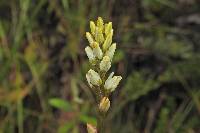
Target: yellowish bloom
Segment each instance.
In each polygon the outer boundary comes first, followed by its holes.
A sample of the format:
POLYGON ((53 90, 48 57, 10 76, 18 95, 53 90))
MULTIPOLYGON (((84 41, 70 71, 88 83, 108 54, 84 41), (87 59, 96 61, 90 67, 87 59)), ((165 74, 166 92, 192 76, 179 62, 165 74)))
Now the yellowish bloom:
POLYGON ((93 87, 90 85, 100 86, 102 83, 102 81, 98 73, 91 69, 87 72, 86 77, 86 78, 90 86, 93 87))
POLYGON ((107 72, 111 67, 111 62, 109 56, 104 56, 101 62, 100 63, 100 70, 104 72, 107 72))
POLYGON ((90 62, 92 63, 95 59, 95 56, 92 49, 90 48, 92 47, 87 46, 85 49, 85 51, 88 57, 90 62))
POLYGON ((91 88, 94 86, 92 84, 90 78, 88 74, 86 74, 86 78, 88 83, 91 88))
POLYGON ((104 113, 106 113, 108 110, 110 106, 110 99, 109 101, 108 97, 103 97, 100 102, 99 106, 99 110, 104 113))
POLYGON ((97 26, 95 30, 95 34, 94 37, 95 35, 95 39, 98 43, 102 44, 104 42, 104 38, 102 30, 102 28, 98 27, 97 26))
POLYGON ((102 18, 100 17, 98 17, 97 24, 97 28, 98 26, 100 30, 103 31, 104 27, 104 23, 102 18))
POLYGON ((86 32, 86 37, 90 45, 95 42, 94 41, 94 40, 92 36, 89 32, 86 32))
POLYGON ((93 36, 95 35, 95 31, 96 27, 94 22, 92 21, 90 21, 90 26, 91 32, 93 36))
MULTIPOLYGON (((122 78, 121 76, 114 76, 114 72, 111 73, 107 79, 107 73, 111 67, 111 63, 116 49, 116 43, 112 43, 113 35, 113 33, 112 22, 106 23, 104 24, 103 18, 99 17, 98 18, 96 22, 90 21, 90 33, 86 31, 86 37, 89 42, 89 46, 86 47, 85 50, 90 62, 93 66, 94 70, 90 69, 86 74, 86 78, 88 83, 91 88, 99 88, 97 89, 99 90, 94 92, 97 99, 99 100, 99 96, 101 98, 98 104, 98 107, 100 114, 104 114, 109 110, 110 106, 110 101, 108 97, 109 94, 115 90, 122 78)), ((87 127, 88 133, 97 133, 97 131, 96 127, 92 126, 91 124, 87 124, 87 127)), ((100 131, 101 125, 99 127, 99 122, 98 124, 98 132, 100 131)))
POLYGON ((105 54, 107 57, 108 55, 111 61, 113 57, 116 49, 116 43, 113 43, 110 47, 106 52, 105 54))
POLYGON ((113 71, 105 82, 104 87, 105 89, 111 92, 115 90, 119 83, 122 78, 121 76, 114 76, 113 78, 114 73, 113 71))
POLYGON ((106 51, 110 46, 112 42, 113 31, 112 29, 106 38, 103 44, 103 50, 106 51))
POLYGON ((99 43, 95 42, 91 44, 92 49, 93 47, 93 52, 96 57, 98 57, 98 59, 102 59, 103 53, 99 45, 99 43))
POLYGON ((109 23, 105 25, 105 34, 107 37, 109 33, 112 32, 113 28, 112 30, 112 22, 109 22, 109 23))
POLYGON ((87 129, 88 133, 97 133, 97 131, 96 127, 92 126, 92 125, 87 123, 87 129))

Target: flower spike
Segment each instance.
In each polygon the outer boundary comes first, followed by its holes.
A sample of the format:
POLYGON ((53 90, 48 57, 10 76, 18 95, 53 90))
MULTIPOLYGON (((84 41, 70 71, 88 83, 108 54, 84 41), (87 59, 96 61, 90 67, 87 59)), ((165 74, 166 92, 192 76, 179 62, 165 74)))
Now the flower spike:
MULTIPOLYGON (((112 22, 105 23, 101 17, 98 17, 96 24, 94 21, 90 21, 90 32, 86 32, 86 37, 89 43, 89 46, 86 46, 85 51, 89 60, 90 64, 92 65, 92 69, 89 70, 86 74, 86 78, 90 88, 92 88, 94 95, 96 99, 95 99, 98 103, 97 105, 99 114, 98 121, 101 121, 110 108, 111 102, 109 98, 110 93, 114 91, 117 87, 122 79, 122 77, 120 76, 114 76, 114 72, 113 72, 108 76, 107 77, 107 73, 111 68, 111 64, 116 48, 116 43, 112 43, 113 41, 113 29, 112 22)), ((87 127, 88 133, 102 133, 104 132, 100 129, 103 129, 101 122, 97 124, 97 128, 87 123, 87 127)))
POLYGON ((91 69, 90 69, 86 75, 86 77, 90 86, 92 85, 99 86, 102 84, 102 81, 98 73, 91 69))

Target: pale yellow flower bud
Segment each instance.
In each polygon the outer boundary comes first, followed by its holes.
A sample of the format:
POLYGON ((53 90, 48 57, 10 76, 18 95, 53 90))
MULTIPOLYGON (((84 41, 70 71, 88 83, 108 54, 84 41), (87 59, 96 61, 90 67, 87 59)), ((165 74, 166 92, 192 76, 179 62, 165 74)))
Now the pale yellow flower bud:
POLYGON ((105 82, 104 87, 105 89, 111 92, 115 90, 122 78, 121 76, 117 76, 111 77, 114 75, 113 71, 105 82))
POLYGON ((102 44, 104 42, 104 38, 103 33, 101 28, 97 27, 96 26, 95 35, 95 39, 98 43, 102 44))
POLYGON ((106 113, 108 110, 110 106, 110 101, 107 97, 103 97, 100 102, 99 107, 100 112, 106 113))
POLYGON ((111 31, 106 38, 103 44, 103 50, 106 51, 110 46, 112 42, 113 30, 111 30, 111 31))
POLYGON ((116 43, 113 43, 110 47, 106 52, 105 54, 107 57, 108 55, 111 61, 113 57, 116 49, 116 43))
POLYGON ((98 41, 101 45, 104 41, 104 36, 101 30, 99 30, 97 40, 98 38, 98 41))
POLYGON ((90 45, 95 42, 94 41, 94 40, 92 36, 89 32, 86 32, 86 37, 90 45))
POLYGON ((94 86, 92 85, 91 82, 90 78, 88 74, 86 74, 86 78, 88 83, 91 88, 94 86))
POLYGON ((100 86, 102 83, 102 81, 98 73, 91 69, 87 72, 86 77, 88 82, 91 87, 91 84, 96 86, 100 86))
POLYGON ((93 52, 96 57, 98 57, 98 59, 102 59, 103 53, 99 45, 99 43, 95 42, 91 44, 92 49, 93 47, 93 52))
POLYGON ((90 21, 90 27, 92 35, 95 35, 95 31, 96 27, 94 22, 92 21, 90 21))
POLYGON ((90 48, 92 47, 87 46, 85 49, 85 51, 88 57, 90 62, 92 63, 95 59, 95 56, 92 49, 90 48))
POLYGON ((110 69, 111 65, 111 62, 109 57, 108 56, 104 56, 101 62, 100 63, 100 70, 104 72, 106 72, 110 69))
POLYGON ((99 27, 103 32, 104 24, 103 19, 100 17, 98 17, 97 24, 98 29, 99 27))
POLYGON ((88 133, 97 133, 97 131, 96 127, 92 126, 92 125, 87 123, 87 129, 88 133))
POLYGON ((112 30, 112 22, 109 22, 109 23, 105 25, 105 35, 107 36, 112 30))

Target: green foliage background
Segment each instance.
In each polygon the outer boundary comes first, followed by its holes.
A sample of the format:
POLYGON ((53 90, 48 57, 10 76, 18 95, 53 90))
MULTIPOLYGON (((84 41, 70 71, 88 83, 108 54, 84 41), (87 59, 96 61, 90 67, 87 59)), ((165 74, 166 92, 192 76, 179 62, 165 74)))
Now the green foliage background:
POLYGON ((109 112, 106 127, 106 133, 200 133, 200 12, 200 2, 197 0, 1 0, 0 3, 0 133, 86 133, 85 123, 89 123, 96 124, 95 107, 93 103, 93 97, 90 91, 85 78, 85 74, 89 68, 89 64, 83 48, 88 44, 85 38, 85 32, 89 30, 89 20, 96 20, 99 15, 105 20, 113 22, 114 32, 114 39, 117 43, 118 50, 116 52, 112 69, 124 78, 118 89, 111 97, 112 101, 111 109, 109 112))

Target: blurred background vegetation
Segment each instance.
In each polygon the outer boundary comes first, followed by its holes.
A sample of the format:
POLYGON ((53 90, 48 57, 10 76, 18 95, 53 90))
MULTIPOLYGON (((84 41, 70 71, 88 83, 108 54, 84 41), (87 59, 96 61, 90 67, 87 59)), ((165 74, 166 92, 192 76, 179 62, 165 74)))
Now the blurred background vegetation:
POLYGON ((96 120, 95 109, 92 103, 92 96, 85 78, 85 74, 89 68, 89 64, 84 49, 87 44, 85 37, 85 32, 89 30, 89 20, 96 20, 99 15, 105 20, 113 22, 114 32, 114 40, 117 44, 118 49, 116 52, 112 69, 116 71, 118 75, 122 75, 123 79, 119 87, 112 96, 112 107, 109 112, 106 126, 106 133, 200 133, 200 0, 0 0, 0 133, 86 133, 86 122, 96 124, 96 120))

